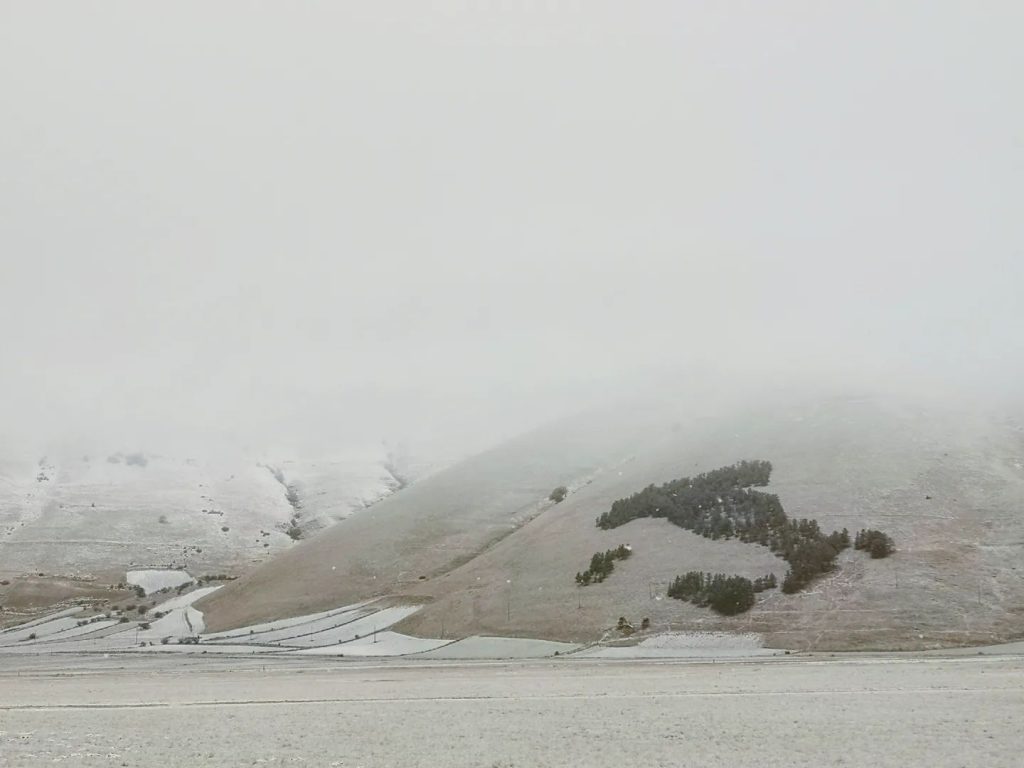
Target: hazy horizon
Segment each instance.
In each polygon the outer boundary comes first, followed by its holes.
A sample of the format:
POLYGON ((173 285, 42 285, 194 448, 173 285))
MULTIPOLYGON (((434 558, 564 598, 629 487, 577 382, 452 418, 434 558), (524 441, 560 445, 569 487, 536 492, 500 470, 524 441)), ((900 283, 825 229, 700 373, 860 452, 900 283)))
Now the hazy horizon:
POLYGON ((0 320, 5 328, 0 386, 0 450, 90 441, 158 451, 163 446, 259 446, 306 452, 387 441, 475 446, 644 387, 860 390, 974 397, 979 404, 1015 397, 1024 374, 1024 225, 1024 113, 1019 96, 1024 57, 1017 39, 1024 11, 1017 3, 510 3, 484 8, 464 3, 282 4, 276 7, 224 2, 155 5, 6 3, 0 11, 0 320))

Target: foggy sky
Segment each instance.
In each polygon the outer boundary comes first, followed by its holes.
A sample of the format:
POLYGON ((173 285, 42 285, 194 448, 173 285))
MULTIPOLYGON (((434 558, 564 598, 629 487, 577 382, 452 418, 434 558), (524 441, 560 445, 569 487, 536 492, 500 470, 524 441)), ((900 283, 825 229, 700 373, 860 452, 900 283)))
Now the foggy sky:
POLYGON ((0 439, 10 444, 89 439, 124 441, 129 448, 214 441, 326 451, 347 442, 507 433, 643 381, 695 375, 748 382, 820 379, 883 387, 901 382, 1011 390, 1024 375, 1024 63, 1019 36, 1024 12, 1017 2, 903 2, 81 3, 0 3, 0 439))

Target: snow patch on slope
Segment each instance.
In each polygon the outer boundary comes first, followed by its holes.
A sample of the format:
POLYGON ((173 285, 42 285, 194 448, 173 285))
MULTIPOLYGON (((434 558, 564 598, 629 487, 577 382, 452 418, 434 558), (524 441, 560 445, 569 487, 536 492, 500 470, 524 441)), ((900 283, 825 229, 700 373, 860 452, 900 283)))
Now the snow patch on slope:
POLYGON ((141 587, 147 595, 168 588, 174 588, 193 582, 193 578, 184 570, 154 570, 135 570, 126 572, 126 580, 128 584, 141 587))

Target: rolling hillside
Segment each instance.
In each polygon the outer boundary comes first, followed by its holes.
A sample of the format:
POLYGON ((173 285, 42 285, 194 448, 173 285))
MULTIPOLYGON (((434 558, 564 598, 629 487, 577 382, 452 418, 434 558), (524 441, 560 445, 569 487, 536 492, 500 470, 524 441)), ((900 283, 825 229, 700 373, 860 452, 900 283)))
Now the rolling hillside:
POLYGON ((199 603, 210 629, 226 629, 257 621, 328 609, 374 596, 404 595, 428 602, 397 629, 426 637, 484 634, 528 636, 577 642, 611 635, 619 615, 638 625, 645 616, 654 628, 759 631, 771 645, 798 648, 910 647, 995 642, 1024 635, 1024 431, 1010 420, 860 397, 801 401, 795 398, 762 408, 724 409, 714 416, 687 417, 685 409, 612 414, 567 421, 523 437, 450 468, 381 503, 372 515, 351 517, 310 542, 298 545, 199 603), (729 619, 664 595, 669 580, 691 569, 755 576, 786 573, 787 564, 759 545, 701 538, 662 519, 640 518, 614 530, 600 530, 593 521, 615 501, 648 485, 711 469, 745 458, 764 458, 775 466, 768 492, 777 493, 790 518, 815 518, 823 529, 878 527, 894 537, 898 552, 882 561, 850 549, 841 554, 837 569, 794 596, 765 591, 751 612, 729 619), (573 578, 597 551, 629 543, 634 553, 603 583, 579 588, 573 578), (545 500, 559 483, 570 487, 569 497, 559 505, 545 500))
POLYGON ((128 570, 187 569, 192 575, 215 574, 237 575, 330 525, 370 505, 400 488, 383 453, 329 460, 268 462, 237 458, 214 461, 139 454, 113 454, 0 461, 0 582, 0 604, 9 607, 42 607, 66 598, 102 596, 108 585, 124 582, 128 570))

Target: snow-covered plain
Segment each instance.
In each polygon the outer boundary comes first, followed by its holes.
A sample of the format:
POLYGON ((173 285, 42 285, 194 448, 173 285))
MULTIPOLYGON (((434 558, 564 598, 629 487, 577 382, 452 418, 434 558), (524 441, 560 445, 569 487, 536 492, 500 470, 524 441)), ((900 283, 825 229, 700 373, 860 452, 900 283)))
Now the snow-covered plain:
POLYGON ((578 649, 579 645, 526 638, 473 636, 418 655, 418 658, 447 659, 526 659, 568 654, 578 649))
POLYGON ((599 645, 581 650, 573 655, 578 657, 614 659, 619 658, 651 659, 662 658, 723 658, 779 655, 785 651, 764 648, 762 637, 753 633, 700 632, 674 632, 655 635, 632 645, 599 645))

